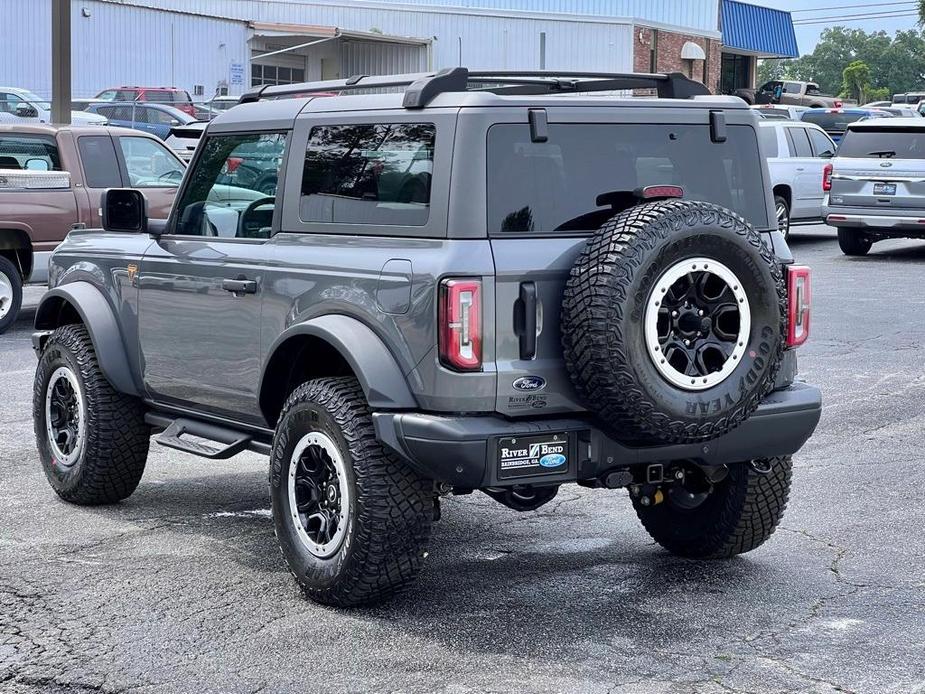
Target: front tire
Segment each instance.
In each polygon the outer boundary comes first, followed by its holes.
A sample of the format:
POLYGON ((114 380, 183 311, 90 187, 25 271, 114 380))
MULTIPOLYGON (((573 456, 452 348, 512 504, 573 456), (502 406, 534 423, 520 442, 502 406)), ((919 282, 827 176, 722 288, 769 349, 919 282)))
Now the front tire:
POLYGON ((67 325, 57 329, 48 339, 40 357, 34 381, 33 412, 35 435, 43 470, 52 488, 63 499, 74 504, 89 505, 115 503, 130 496, 136 488, 144 472, 149 445, 150 429, 145 423, 143 407, 138 399, 116 391, 101 373, 88 331, 83 325, 67 325))
POLYGON ((342 607, 379 602, 403 588, 417 575, 423 564, 434 518, 433 484, 405 466, 376 440, 371 415, 359 383, 353 378, 323 378, 303 384, 292 393, 285 404, 276 429, 270 463, 270 493, 276 532, 284 558, 305 594, 319 603, 342 607))
POLYGON ((869 252, 872 246, 872 242, 865 236, 861 230, 850 228, 838 228, 837 232, 839 247, 845 255, 852 256, 864 256, 869 252))
POLYGON ((661 504, 645 507, 637 497, 633 499, 634 508, 645 529, 657 543, 675 555, 697 559, 722 559, 748 552, 760 546, 773 534, 785 511, 789 497, 792 474, 792 459, 788 456, 728 465, 727 477, 715 483, 702 501, 694 505, 680 495, 675 497, 670 490, 661 504))
POLYGON ((21 309, 22 295, 22 278, 16 266, 6 257, 0 255, 0 334, 4 333, 16 320, 21 309))

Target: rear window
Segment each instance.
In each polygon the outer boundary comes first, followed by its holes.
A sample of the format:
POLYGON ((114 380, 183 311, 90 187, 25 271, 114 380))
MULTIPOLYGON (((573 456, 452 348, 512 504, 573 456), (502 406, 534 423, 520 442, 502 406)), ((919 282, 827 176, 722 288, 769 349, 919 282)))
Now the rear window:
POLYGON ((729 125, 726 143, 712 143, 708 125, 582 124, 550 124, 548 142, 532 143, 528 124, 507 124, 490 127, 488 139, 488 222, 490 232, 534 232, 593 231, 614 214, 614 209, 625 209, 627 195, 639 188, 652 185, 675 185, 683 187, 685 199, 713 202, 734 210, 762 229, 768 224, 757 137, 750 126, 729 125))
POLYGON ((842 132, 846 130, 848 124, 856 122, 866 118, 865 114, 837 112, 821 112, 807 111, 803 113, 802 120, 815 124, 827 131, 836 132, 842 132))
POLYGON ((25 169, 61 171, 61 164, 57 146, 54 138, 40 135, 22 135, 0 134, 0 169, 25 169))
POLYGON ((871 129, 865 128, 861 130, 849 130, 839 145, 837 152, 838 157, 869 158, 925 159, 925 129, 911 128, 893 128, 871 129))

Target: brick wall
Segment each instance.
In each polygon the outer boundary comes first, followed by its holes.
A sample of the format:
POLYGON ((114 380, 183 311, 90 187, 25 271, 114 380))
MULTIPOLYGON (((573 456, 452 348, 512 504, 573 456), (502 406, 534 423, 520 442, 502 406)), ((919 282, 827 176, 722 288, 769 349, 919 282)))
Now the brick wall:
POLYGON ((721 64, 721 40, 711 39, 649 28, 637 25, 634 29, 634 69, 638 72, 649 72, 651 68, 650 55, 652 47, 657 47, 655 72, 681 72, 705 83, 711 91, 718 94, 721 64), (702 47, 707 57, 707 61, 692 61, 682 60, 680 56, 682 47, 688 40, 702 47))

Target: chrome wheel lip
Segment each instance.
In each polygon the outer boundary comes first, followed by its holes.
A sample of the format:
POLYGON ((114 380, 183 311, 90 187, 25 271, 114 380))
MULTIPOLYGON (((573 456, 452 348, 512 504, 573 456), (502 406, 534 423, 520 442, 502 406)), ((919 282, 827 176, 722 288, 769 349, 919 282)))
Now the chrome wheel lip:
POLYGON ((61 366, 54 371, 49 379, 46 387, 45 410, 46 437, 52 452, 55 464, 64 467, 71 467, 80 457, 85 441, 86 413, 83 395, 76 375, 69 367, 61 366), (76 441, 70 453, 65 453, 58 444, 55 429, 52 423, 52 406, 55 386, 62 379, 67 381, 76 396, 76 441))
POLYGON ((340 452, 332 439, 322 432, 310 432, 302 437, 296 445, 290 458, 289 468, 287 476, 287 487, 289 506, 289 519, 303 547, 312 555, 321 559, 329 558, 338 552, 345 538, 350 520, 349 516, 352 505, 352 497, 347 478, 345 464, 340 452), (317 446, 325 452, 331 461, 337 477, 340 499, 339 520, 337 529, 328 542, 316 543, 309 535, 301 520, 297 507, 296 490, 297 468, 302 455, 310 446, 317 446))
POLYGON ((727 266, 713 258, 696 257, 680 260, 663 272, 654 285, 647 299, 644 316, 644 336, 647 352, 658 373, 671 384, 685 391, 702 391, 715 387, 727 379, 741 361, 747 347, 751 329, 750 304, 741 282, 727 266), (677 280, 691 272, 709 272, 723 280, 733 293, 739 309, 739 332, 734 348, 720 369, 705 376, 692 377, 675 369, 662 354, 658 331, 659 308, 662 298, 677 280))
POLYGON ((13 289, 12 280, 4 273, 0 271, 0 320, 4 319, 9 313, 12 307, 13 299, 13 289))
POLYGON ((789 214, 785 205, 779 202, 776 206, 776 214, 778 226, 778 230, 785 236, 789 233, 789 214))

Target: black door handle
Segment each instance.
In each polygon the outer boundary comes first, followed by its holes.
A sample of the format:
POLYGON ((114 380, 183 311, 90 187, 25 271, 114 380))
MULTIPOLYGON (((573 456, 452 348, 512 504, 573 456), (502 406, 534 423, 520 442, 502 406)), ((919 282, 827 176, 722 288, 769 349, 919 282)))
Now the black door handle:
POLYGON ((235 295, 248 294, 255 294, 257 290, 257 283, 255 280, 251 280, 241 277, 234 279, 224 279, 222 283, 222 289, 226 291, 234 293, 235 295))
POLYGON ((519 288, 519 297, 515 303, 514 316, 514 330, 519 338, 519 344, 520 360, 532 360, 536 357, 537 335, 537 295, 535 282, 522 282, 519 288))

